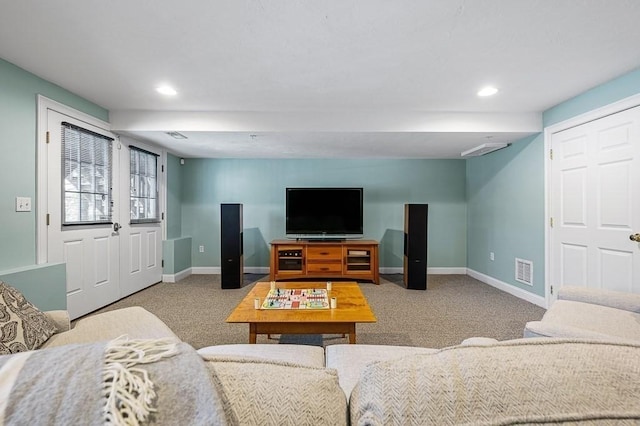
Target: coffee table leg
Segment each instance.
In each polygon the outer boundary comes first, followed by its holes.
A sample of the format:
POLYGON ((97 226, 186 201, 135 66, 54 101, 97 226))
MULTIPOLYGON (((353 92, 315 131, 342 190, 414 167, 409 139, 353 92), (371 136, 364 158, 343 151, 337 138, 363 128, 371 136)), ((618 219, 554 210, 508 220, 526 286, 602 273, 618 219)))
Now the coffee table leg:
POLYGON ((356 344, 356 328, 355 323, 350 325, 349 338, 349 343, 352 344, 356 344))
POLYGON ((250 326, 249 341, 250 344, 256 344, 257 338, 257 332, 256 334, 257 328, 255 323, 250 323, 249 326, 250 326))

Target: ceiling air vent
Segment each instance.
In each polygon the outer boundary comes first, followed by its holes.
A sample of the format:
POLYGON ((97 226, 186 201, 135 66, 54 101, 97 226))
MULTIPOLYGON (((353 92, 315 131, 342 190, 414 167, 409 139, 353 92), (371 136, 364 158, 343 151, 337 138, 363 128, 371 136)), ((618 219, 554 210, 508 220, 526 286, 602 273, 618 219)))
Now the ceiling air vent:
POLYGON ((478 146, 465 151, 461 153, 461 157, 471 157, 484 155, 494 151, 508 147, 511 144, 507 143, 485 143, 478 146))
POLYGON ((531 261, 515 258, 515 280, 530 286, 534 285, 533 284, 533 265, 531 261))
POLYGON ((187 136, 184 135, 176 131, 168 131, 170 132, 166 132, 166 134, 176 139, 188 139, 187 136))

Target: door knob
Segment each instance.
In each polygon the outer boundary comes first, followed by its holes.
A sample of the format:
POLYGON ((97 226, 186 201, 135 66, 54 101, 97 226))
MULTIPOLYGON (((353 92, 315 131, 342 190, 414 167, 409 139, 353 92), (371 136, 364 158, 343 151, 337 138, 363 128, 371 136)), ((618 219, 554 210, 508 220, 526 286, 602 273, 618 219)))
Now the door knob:
POLYGON ((636 242, 640 242, 640 233, 635 233, 637 234, 631 234, 629 238, 631 238, 629 239, 636 242))
POLYGON ((122 227, 119 223, 115 222, 113 226, 114 232, 118 232, 122 227))

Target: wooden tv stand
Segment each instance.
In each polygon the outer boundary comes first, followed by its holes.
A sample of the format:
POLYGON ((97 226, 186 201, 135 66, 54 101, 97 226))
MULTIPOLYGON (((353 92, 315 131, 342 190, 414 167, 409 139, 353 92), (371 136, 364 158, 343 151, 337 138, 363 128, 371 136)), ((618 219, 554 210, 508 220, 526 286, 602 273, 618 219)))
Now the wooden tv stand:
POLYGON ((270 277, 271 281, 311 278, 334 279, 367 280, 379 285, 379 273, 378 242, 373 240, 352 240, 330 241, 300 240, 273 240, 271 244, 270 277))

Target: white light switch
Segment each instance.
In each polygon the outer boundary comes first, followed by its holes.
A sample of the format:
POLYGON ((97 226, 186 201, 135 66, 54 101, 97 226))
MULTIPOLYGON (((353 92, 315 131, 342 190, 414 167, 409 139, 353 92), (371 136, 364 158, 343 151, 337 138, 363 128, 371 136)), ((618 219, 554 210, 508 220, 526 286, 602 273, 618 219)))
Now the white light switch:
POLYGON ((29 197, 16 197, 16 211, 19 212, 30 212, 31 210, 31 198, 29 197))

